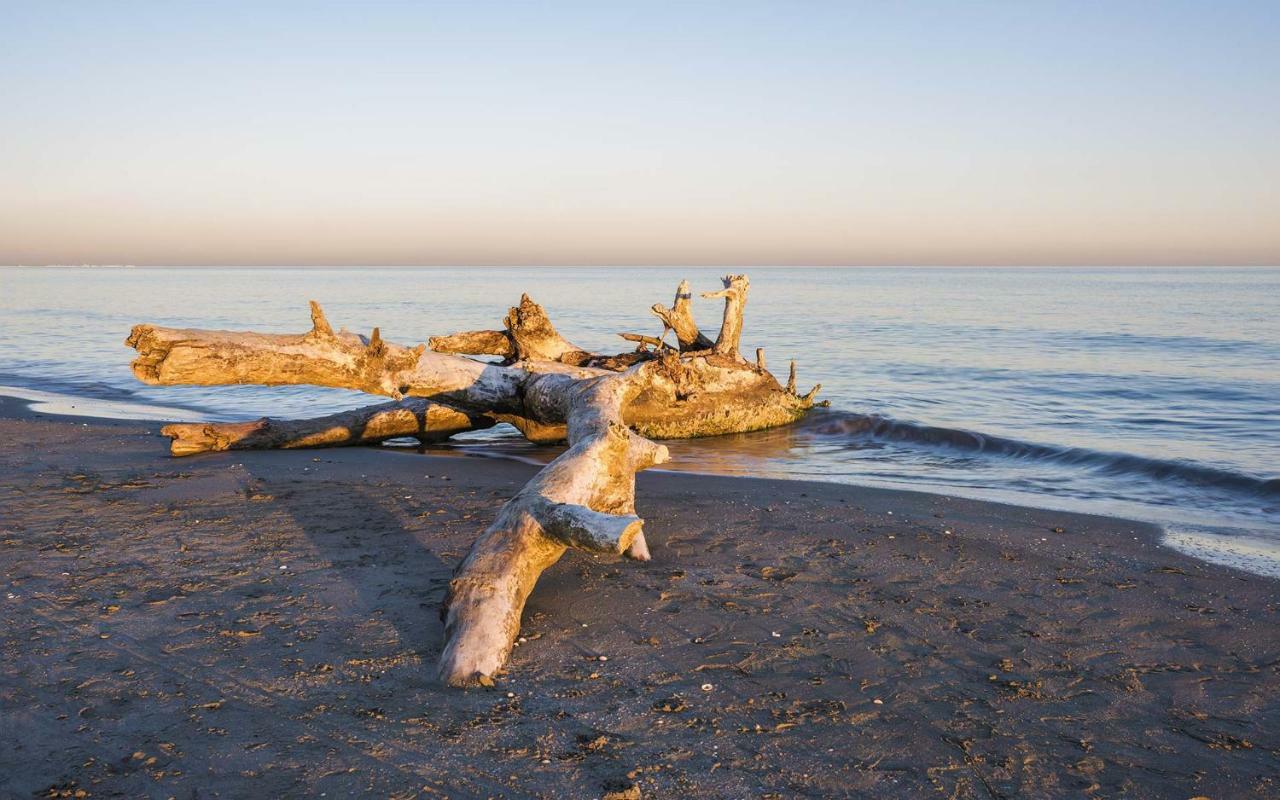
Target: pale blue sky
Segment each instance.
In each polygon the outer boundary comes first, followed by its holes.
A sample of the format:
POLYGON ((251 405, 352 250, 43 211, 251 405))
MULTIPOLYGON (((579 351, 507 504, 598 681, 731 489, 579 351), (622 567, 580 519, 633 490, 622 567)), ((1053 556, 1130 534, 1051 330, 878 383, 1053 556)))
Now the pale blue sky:
POLYGON ((1280 3, 490 3, 72 2, 0 0, 0 263, 281 264, 1276 264, 1280 257, 1280 3))

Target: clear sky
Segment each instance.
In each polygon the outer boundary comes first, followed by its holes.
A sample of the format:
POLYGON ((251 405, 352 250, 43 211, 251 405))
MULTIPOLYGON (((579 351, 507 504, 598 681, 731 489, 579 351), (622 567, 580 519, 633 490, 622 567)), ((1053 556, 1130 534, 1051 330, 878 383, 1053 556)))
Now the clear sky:
POLYGON ((349 3, 0 0, 0 264, 1280 264, 1280 2, 827 2, 349 3))

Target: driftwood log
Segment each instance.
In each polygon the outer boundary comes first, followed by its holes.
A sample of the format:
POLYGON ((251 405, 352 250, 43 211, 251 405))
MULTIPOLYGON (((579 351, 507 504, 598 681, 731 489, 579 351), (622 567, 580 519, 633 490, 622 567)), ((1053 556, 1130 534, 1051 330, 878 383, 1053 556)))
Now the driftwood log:
POLYGON ((126 342, 139 352, 131 367, 140 381, 158 385, 301 384, 352 389, 393 398, 392 402, 313 419, 171 425, 163 428, 175 456, 230 449, 316 447, 367 444, 403 436, 431 442, 505 421, 536 442, 568 441, 568 449, 544 468, 505 505, 456 570, 444 603, 445 645, 439 664, 440 679, 453 686, 490 685, 505 665, 517 635, 524 604, 541 573, 571 548, 649 560, 642 521, 635 513, 635 472, 668 460, 668 448, 653 441, 757 430, 792 423, 811 409, 818 386, 803 396, 796 392, 794 361, 785 387, 767 371, 762 349, 751 363, 738 353, 750 281, 744 275, 729 275, 720 290, 703 296, 725 299, 723 322, 714 343, 694 323, 688 283, 681 282, 672 309, 657 304, 651 309, 664 325, 662 335, 620 334, 638 345, 635 351, 611 355, 593 353, 562 338, 542 308, 526 295, 507 313, 503 329, 459 332, 411 348, 384 341, 377 327, 367 336, 332 329, 318 303, 311 303, 312 330, 301 334, 267 334, 135 326, 126 342), (465 357, 479 355, 500 358, 496 363, 465 357), (668 330, 677 334, 674 346, 664 341, 668 330))

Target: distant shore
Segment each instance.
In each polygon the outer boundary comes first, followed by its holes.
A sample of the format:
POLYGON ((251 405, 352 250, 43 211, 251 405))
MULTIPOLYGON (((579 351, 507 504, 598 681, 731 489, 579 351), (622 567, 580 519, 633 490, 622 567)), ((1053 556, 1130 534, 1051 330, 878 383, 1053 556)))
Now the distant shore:
POLYGON ((495 690, 459 692, 432 681, 442 635, 437 608, 454 564, 534 468, 510 461, 356 449, 222 454, 170 459, 155 423, 34 414, 21 400, 0 397, 0 557, 5 624, 0 635, 0 796, 112 795, 488 797, 921 797, 1270 797, 1280 793, 1280 581, 1206 564, 1161 546, 1155 527, 1121 520, 857 486, 668 474, 641 474, 637 499, 655 559, 642 565, 570 554, 543 576, 526 611, 525 639, 495 690))

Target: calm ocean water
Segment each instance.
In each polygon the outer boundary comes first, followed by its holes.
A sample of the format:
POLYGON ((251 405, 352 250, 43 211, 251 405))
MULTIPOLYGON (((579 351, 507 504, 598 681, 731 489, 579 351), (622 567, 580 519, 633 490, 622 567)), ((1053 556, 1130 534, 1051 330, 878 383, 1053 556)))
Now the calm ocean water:
MULTIPOLYGON (((819 381, 831 406, 790 429, 677 443, 673 467, 700 471, 892 486, 1128 517, 1162 523, 1172 544, 1202 556, 1280 575, 1280 269, 753 269, 743 352, 764 346, 775 373, 797 359, 802 388, 819 381)), ((696 291, 720 288, 715 269, 250 269, 4 268, 0 278, 0 384, 189 409, 191 418, 227 419, 314 415, 371 401, 354 393, 299 387, 145 387, 131 377, 124 339, 133 323, 300 332, 308 327, 307 299, 321 300, 332 322, 361 332, 380 325, 384 338, 409 344, 455 330, 494 327, 523 290, 543 304, 567 338, 593 350, 622 350, 616 331, 659 332, 648 305, 669 302, 679 278, 690 278, 696 291)), ((475 437, 461 447, 536 457, 511 431, 475 437)), ((697 319, 711 333, 718 327, 719 305, 698 300, 697 319)))

